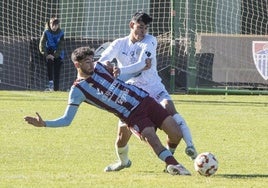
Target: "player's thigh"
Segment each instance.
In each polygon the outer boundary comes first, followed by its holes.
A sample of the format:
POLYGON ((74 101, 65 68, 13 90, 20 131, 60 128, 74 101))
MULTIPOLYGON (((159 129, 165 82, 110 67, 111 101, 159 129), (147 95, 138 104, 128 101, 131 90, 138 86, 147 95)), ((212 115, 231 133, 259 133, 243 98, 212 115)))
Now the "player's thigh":
POLYGON ((161 104, 162 107, 166 109, 171 116, 172 116, 177 113, 176 109, 171 97, 165 88, 160 87, 157 91, 156 89, 155 91, 152 95, 155 100, 160 104, 161 104))
POLYGON ((177 113, 177 111, 174 104, 172 100, 164 99, 159 103, 168 111, 168 113, 172 116, 177 113))
POLYGON ((168 116, 163 122, 161 128, 168 136, 168 137, 172 143, 179 143, 182 137, 182 135, 181 131, 179 127, 175 121, 171 116, 168 116))
POLYGON ((156 154, 159 154, 162 150, 163 152, 164 147, 159 138, 156 134, 155 129, 154 127, 146 127, 146 129, 145 127, 141 133, 141 137, 142 136, 144 141, 145 139, 148 143, 153 149, 156 154))

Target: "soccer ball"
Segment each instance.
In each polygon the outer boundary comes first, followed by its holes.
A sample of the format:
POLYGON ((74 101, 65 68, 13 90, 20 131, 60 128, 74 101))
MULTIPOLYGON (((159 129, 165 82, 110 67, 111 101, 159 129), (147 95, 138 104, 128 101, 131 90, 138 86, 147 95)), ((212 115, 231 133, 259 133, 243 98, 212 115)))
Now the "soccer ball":
POLYGON ((218 168, 218 162, 216 158, 212 153, 208 152, 203 152, 205 153, 200 153, 196 158, 194 162, 194 167, 195 169, 200 175, 205 176, 209 176, 214 175, 218 168))

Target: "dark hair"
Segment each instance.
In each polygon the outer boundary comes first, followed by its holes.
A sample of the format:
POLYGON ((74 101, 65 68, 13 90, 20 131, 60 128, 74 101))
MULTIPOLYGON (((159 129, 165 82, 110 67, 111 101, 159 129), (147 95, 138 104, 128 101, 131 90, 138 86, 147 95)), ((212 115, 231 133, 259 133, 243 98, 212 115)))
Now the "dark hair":
POLYGON ((143 23, 147 25, 151 23, 153 19, 152 18, 152 17, 148 15, 148 14, 143 11, 139 11, 135 13, 132 17, 131 21, 138 22, 142 21, 143 23))
POLYGON ((73 62, 76 61, 80 61, 84 59, 88 56, 92 56, 90 55, 94 56, 94 51, 88 47, 80 47, 76 49, 72 52, 71 58, 73 62))
POLYGON ((54 14, 50 19, 50 24, 51 22, 53 26, 54 25, 59 24, 60 21, 59 20, 54 14))

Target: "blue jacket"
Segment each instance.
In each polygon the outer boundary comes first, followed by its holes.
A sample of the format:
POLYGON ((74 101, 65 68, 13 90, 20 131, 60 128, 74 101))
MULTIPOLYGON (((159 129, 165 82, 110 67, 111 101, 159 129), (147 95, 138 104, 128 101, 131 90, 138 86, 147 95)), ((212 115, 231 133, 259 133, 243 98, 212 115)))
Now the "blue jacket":
POLYGON ((64 31, 59 28, 55 31, 52 31, 50 27, 49 28, 49 23, 46 23, 46 27, 41 37, 39 45, 39 49, 41 53, 42 54, 46 56, 49 54, 55 55, 54 56, 55 58, 59 58, 59 56, 62 60, 64 57, 63 43, 64 41, 64 31))

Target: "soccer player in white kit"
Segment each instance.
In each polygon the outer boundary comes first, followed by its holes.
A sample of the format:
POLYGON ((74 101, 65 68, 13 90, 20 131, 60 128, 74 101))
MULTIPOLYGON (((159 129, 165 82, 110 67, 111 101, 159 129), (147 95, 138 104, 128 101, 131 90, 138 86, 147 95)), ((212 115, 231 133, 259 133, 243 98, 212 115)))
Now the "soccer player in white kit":
MULTIPOLYGON (((186 154, 192 158, 190 159, 196 159, 197 153, 193 143, 190 130, 182 116, 176 111, 173 101, 162 83, 157 71, 157 64, 156 55, 157 41, 154 36, 147 34, 147 29, 152 20, 151 16, 141 11, 134 14, 129 24, 130 30, 130 35, 114 40, 109 46, 101 55, 99 61, 104 62, 108 61, 110 62, 114 59, 116 59, 120 72, 119 78, 131 84, 138 86, 146 91, 159 103, 164 107, 175 120, 180 127, 183 135, 183 138, 187 146, 185 150, 186 154), (144 63, 147 58, 151 58, 151 64, 147 65, 149 69, 141 71, 144 67, 144 63)), ((119 120, 117 138, 115 143, 116 153, 119 161, 109 165, 103 170, 107 172, 120 170, 131 166, 131 162, 128 156, 128 144, 131 134, 126 125, 119 120)), ((167 145, 167 148, 174 154, 177 145, 167 145)))

